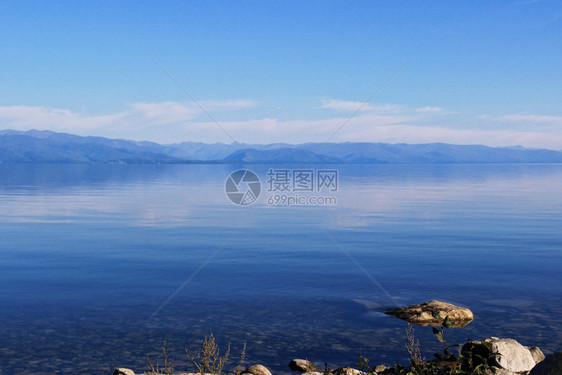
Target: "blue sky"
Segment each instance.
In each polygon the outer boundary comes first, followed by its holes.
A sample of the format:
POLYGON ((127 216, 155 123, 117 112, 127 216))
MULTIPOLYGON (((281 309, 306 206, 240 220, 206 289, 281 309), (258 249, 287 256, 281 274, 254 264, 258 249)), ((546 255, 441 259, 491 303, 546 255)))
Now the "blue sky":
POLYGON ((516 145, 562 149, 562 1, 524 1, 488 2, 350 1, 176 1, 85 2, 0 1, 0 129, 39 129, 168 143, 194 141, 231 143, 231 139, 198 108, 155 63, 154 59, 240 143, 303 142, 323 142, 346 121, 404 62, 410 60, 383 89, 332 138, 334 142, 355 141, 423 143, 444 142, 461 144, 516 145))

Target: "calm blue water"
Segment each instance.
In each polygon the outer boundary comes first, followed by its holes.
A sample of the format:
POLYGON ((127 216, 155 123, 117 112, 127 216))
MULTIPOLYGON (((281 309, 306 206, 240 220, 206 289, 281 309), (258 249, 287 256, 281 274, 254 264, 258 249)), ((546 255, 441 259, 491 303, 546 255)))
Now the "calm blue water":
MULTIPOLYGON (((146 372, 146 356, 161 364, 161 347, 165 340, 178 370, 185 369, 184 345, 195 347, 206 334, 213 332, 222 346, 231 341, 233 355, 247 342, 249 363, 262 363, 279 373, 286 372, 289 359, 301 357, 332 365, 355 365, 358 348, 375 363, 407 362, 403 321, 381 313, 388 308, 436 299, 470 307, 476 318, 470 325, 446 332, 451 343, 494 336, 515 338, 525 345, 537 345, 548 353, 562 348, 562 165, 416 165, 308 166, 339 170, 339 191, 330 194, 338 199, 334 206, 283 207, 267 205, 267 165, 246 165, 262 179, 262 196, 254 205, 243 207, 231 204, 224 192, 224 182, 237 165, 175 165, 165 166, 19 165, 0 168, 0 374, 33 373, 107 373, 118 365, 146 372)), ((440 348, 427 326, 415 329, 427 357, 440 348)))

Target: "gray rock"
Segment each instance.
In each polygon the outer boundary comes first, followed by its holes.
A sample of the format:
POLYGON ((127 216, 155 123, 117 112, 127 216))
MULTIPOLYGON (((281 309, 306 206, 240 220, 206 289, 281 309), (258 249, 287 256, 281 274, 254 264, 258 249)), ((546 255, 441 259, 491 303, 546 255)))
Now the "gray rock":
POLYGON ((503 369, 514 372, 528 372, 535 366, 535 362, 529 350, 515 340, 511 339, 499 339, 495 340, 490 340, 492 347, 492 352, 495 353, 502 354, 500 356, 496 356, 495 360, 498 366, 503 369))
POLYGON ((124 368, 117 368, 113 373, 113 375, 135 375, 134 371, 130 369, 124 368))
POLYGON ((535 362, 535 364, 537 364, 543 360, 545 359, 545 355, 543 353, 540 348, 536 347, 529 347, 525 346, 525 348, 529 350, 533 359, 535 362))
POLYGON ((394 315, 401 319, 405 320, 411 323, 425 326, 429 325, 436 326, 440 326, 447 315, 453 326, 454 327, 463 327, 473 320, 473 314, 469 309, 438 301, 430 301, 420 304, 412 305, 387 311, 386 313, 390 315, 394 315), (440 313, 440 319, 436 319, 433 315, 437 313, 440 313))
POLYGON ((387 370, 388 369, 390 369, 387 366, 383 365, 377 365, 373 370, 377 373, 381 372, 381 373, 387 370))
POLYGON ((293 359, 288 365, 291 370, 299 372, 305 372, 303 373, 310 372, 316 370, 316 367, 313 362, 305 359, 293 359))
POLYGON ((528 375, 562 375, 562 352, 558 352, 548 356, 534 367, 528 375))
POLYGON ((347 367, 342 367, 331 371, 332 374, 335 375, 362 375, 365 374, 361 371, 353 368, 347 367))
MULTIPOLYGON (((515 340, 511 339, 501 339, 494 337, 484 340, 489 346, 485 346, 482 342, 474 342, 465 344, 461 350, 466 356, 470 351, 474 355, 478 355, 484 358, 492 358, 489 364, 500 369, 515 373, 530 371, 535 365, 535 360, 532 355, 530 350, 519 343, 515 340)), ((501 371, 504 375, 509 375, 509 372, 501 371)), ((473 359, 478 363, 479 359, 473 356, 473 359)), ((538 351, 535 351, 537 356, 538 358, 538 351)))
POLYGON ((272 375, 270 371, 264 366, 259 364, 258 364, 248 367, 244 372, 245 374, 262 375, 272 375))
POLYGON ((494 372, 487 370, 484 372, 488 375, 519 375, 519 374, 505 369, 494 367, 494 372))

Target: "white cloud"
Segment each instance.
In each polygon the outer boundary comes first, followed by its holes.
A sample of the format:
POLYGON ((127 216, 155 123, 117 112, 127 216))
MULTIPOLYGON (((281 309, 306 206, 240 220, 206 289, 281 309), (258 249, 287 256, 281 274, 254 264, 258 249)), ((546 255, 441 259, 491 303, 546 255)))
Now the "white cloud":
MULTIPOLYGON (((149 102, 127 104, 126 109, 118 113, 106 115, 85 115, 68 110, 36 106, 10 106, 0 107, 0 127, 5 129, 24 130, 34 129, 67 132, 82 135, 99 135, 110 134, 122 137, 137 138, 141 135, 134 132, 141 132, 149 127, 160 126, 166 126, 183 123, 204 116, 201 110, 194 103, 166 102, 155 103, 149 102)), ((246 100, 231 100, 229 101, 213 101, 201 102, 203 108, 214 111, 229 111, 256 106, 257 102, 246 100)))
POLYGON ((432 112, 440 112, 444 111, 444 108, 438 107, 428 106, 424 106, 426 107, 417 108, 416 111, 419 112, 425 112, 423 113, 432 112))
POLYGON ((255 107, 258 105, 258 102, 253 100, 230 100, 222 101, 210 100, 208 101, 203 101, 199 103, 203 106, 203 108, 211 110, 232 110, 248 108, 255 107))
POLYGON ((482 144, 492 146, 507 146, 522 145, 528 147, 541 147, 555 149, 562 149, 562 133, 538 132, 503 130, 459 129, 455 129, 435 126, 431 127, 427 126, 399 125, 383 125, 373 127, 370 129, 358 129, 349 133, 344 135, 346 140, 361 137, 368 139, 376 139, 381 142, 396 143, 430 143, 439 142, 455 144, 482 144))
POLYGON ((330 109, 340 111, 353 113, 354 112, 360 110, 360 113, 366 112, 389 113, 397 113, 404 112, 407 108, 403 106, 392 104, 373 104, 369 103, 339 100, 330 99, 328 100, 323 100, 320 109, 330 109))
MULTIPOLYGON (((460 144, 484 144, 492 146, 509 146, 516 145, 562 149, 562 130, 556 126, 562 124, 562 117, 527 114, 514 114, 502 116, 476 116, 471 124, 462 126, 462 121, 466 123, 467 117, 440 107, 424 107, 418 108, 389 104, 369 104, 352 119, 348 117, 360 107, 362 103, 337 100, 327 100, 322 103, 322 109, 333 109, 344 112, 326 119, 312 120, 295 119, 284 121, 274 118, 263 118, 240 121, 221 121, 221 127, 239 143, 266 143, 285 142, 289 143, 324 142, 345 123, 330 141, 335 142, 350 141, 404 143, 421 143, 440 142, 460 144), (509 122, 540 123, 549 124, 551 127, 531 127, 505 128, 504 124, 509 122), (460 121, 451 126, 455 119, 460 121)), ((0 128, 21 130, 42 129, 85 135, 93 135, 170 143, 185 141, 220 142, 229 143, 233 140, 211 121, 193 103, 164 102, 160 103, 131 103, 122 111, 114 114, 91 116, 62 109, 22 106, 0 107, 0 128)), ((257 102, 246 100, 201 102, 209 112, 241 110, 257 106, 257 102)))
POLYGON ((165 102, 163 103, 137 103, 129 104, 130 110, 122 113, 121 120, 127 119, 129 120, 133 119, 142 122, 146 125, 157 125, 175 123, 195 118, 199 113, 199 111, 191 106, 183 103, 171 102, 165 102))
POLYGON ((57 131, 75 131, 90 130, 102 127, 107 124, 114 123, 120 120, 124 117, 124 113, 102 116, 83 116, 65 109, 57 109, 45 107, 19 106, 10 106, 6 107, 0 107, 0 125, 3 127, 17 130, 40 129, 47 129, 57 131))
POLYGON ((495 117, 495 119, 499 121, 522 122, 527 122, 549 124, 562 125, 562 116, 554 116, 544 115, 528 114, 516 113, 518 114, 513 114, 495 117))
POLYGON ((320 108, 325 109, 331 109, 341 111, 345 111, 354 112, 360 109, 364 111, 369 111, 374 109, 370 104, 362 102, 345 101, 339 100, 330 99, 328 100, 323 100, 320 108))

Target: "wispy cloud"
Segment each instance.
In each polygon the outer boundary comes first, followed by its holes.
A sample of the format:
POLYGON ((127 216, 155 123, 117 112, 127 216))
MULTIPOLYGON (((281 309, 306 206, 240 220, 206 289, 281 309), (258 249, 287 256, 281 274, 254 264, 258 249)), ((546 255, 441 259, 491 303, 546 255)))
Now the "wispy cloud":
POLYGON ((558 116, 540 115, 533 114, 517 113, 518 114, 513 114, 495 117, 491 118, 500 121, 523 122, 526 122, 562 125, 562 116, 558 116))
POLYGON ((242 100, 231 100, 219 101, 215 100, 201 101, 200 103, 204 108, 215 111, 233 110, 249 108, 255 107, 259 105, 258 101, 250 100, 242 100))
POLYGON ((99 128, 117 122, 130 115, 130 112, 119 113, 110 115, 90 116, 84 116, 66 109, 59 109, 46 107, 24 106, 6 106, 0 108, 0 123, 2 127, 18 130, 25 130, 33 128, 40 129, 46 129, 63 131, 87 131, 99 128))
POLYGON ((416 111, 418 112, 427 113, 431 113, 440 112, 444 111, 444 108, 439 107, 425 106, 426 107, 417 108, 416 111))
MULTIPOLYGON (((178 124, 194 120, 201 116, 201 110, 191 103, 183 102, 139 102, 127 104, 123 111, 107 115, 86 115, 74 112, 67 109, 60 109, 38 106, 8 106, 0 107, 0 127, 21 130, 37 129, 76 133, 81 135, 90 134, 102 135, 104 132, 119 133, 126 137, 128 132, 136 132, 153 126, 178 124)), ((205 107, 215 112, 232 111, 256 106, 257 102, 249 100, 228 100, 226 101, 204 101, 200 103, 205 107)), ((137 134, 130 134, 134 139, 137 134)))
MULTIPOLYGON (((392 104, 369 104, 342 129, 332 141, 362 141, 400 143, 418 143, 441 142, 460 144, 484 144, 492 146, 508 146, 517 145, 562 149, 562 116, 552 116, 524 113, 495 116, 483 115, 470 117, 474 122, 466 123, 469 117, 441 107, 427 106, 418 108, 392 104), (509 127, 505 124, 518 124, 509 127)), ((21 130, 40 129, 67 132, 82 135, 95 135, 170 143, 183 141, 222 142, 227 143, 231 142, 218 127, 207 119, 194 104, 182 102, 142 102, 127 105, 124 110, 113 114, 91 116, 63 109, 23 106, 0 107, 0 128, 21 130)), ((363 103, 333 99, 323 101, 317 110, 322 111, 321 119, 302 119, 282 120, 274 118, 251 118, 251 109, 258 106, 257 102, 248 100, 212 101, 200 102, 204 107, 213 113, 245 110, 245 118, 250 112, 250 119, 242 121, 221 121, 221 126, 239 142, 250 143, 266 143, 285 142, 289 143, 324 142, 327 136, 340 126, 363 103)))
POLYGON ((172 102, 166 102, 162 103, 137 103, 129 104, 129 110, 122 113, 121 116, 121 120, 136 120, 140 124, 141 122, 144 126, 153 125, 160 125, 164 124, 175 123, 192 119, 198 115, 199 111, 195 108, 193 106, 182 103, 172 102))
POLYGON ((360 102, 349 101, 345 101, 332 99, 327 100, 323 100, 320 108, 325 109, 330 109, 340 111, 347 111, 351 112, 355 111, 363 106, 362 111, 369 111, 374 108, 369 104, 365 104, 360 102))
POLYGON ((361 102, 349 101, 332 99, 328 99, 322 101, 321 109, 328 109, 345 112, 354 112, 360 108, 361 108, 361 113, 367 112, 390 113, 395 113, 404 112, 407 107, 399 105, 391 104, 365 104, 361 102))

